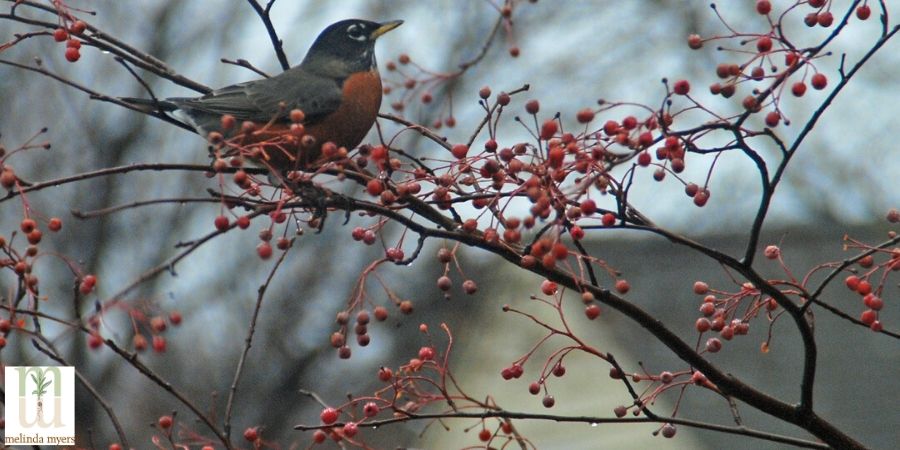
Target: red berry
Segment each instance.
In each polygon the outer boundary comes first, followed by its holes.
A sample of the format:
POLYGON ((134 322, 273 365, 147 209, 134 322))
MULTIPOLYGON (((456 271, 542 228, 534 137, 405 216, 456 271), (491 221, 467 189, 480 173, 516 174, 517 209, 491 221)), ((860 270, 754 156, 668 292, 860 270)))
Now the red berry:
POLYGON ((693 286, 693 292, 698 295, 704 295, 708 292, 709 288, 708 284, 704 282, 700 281, 696 281, 693 286))
POLYGON ((387 258, 393 261, 402 261, 404 256, 404 252, 399 248, 391 247, 386 250, 386 254, 387 258))
POLYGON ((606 213, 601 217, 601 222, 603 226, 612 226, 615 224, 616 218, 615 214, 611 213, 606 213))
POLYGON ((272 256, 273 250, 271 244, 267 242, 261 242, 256 248, 258 256, 262 259, 265 260, 272 256))
POLYGON ((877 313, 872 310, 866 310, 860 315, 860 320, 867 325, 872 325, 876 321, 877 317, 877 313))
POLYGON ((103 340, 101 336, 95 332, 91 332, 88 337, 88 342, 89 348, 93 349, 97 349, 103 345, 103 340))
POLYGON ((547 395, 542 399, 542 403, 544 407, 548 408, 552 408, 555 404, 555 400, 553 396, 551 395, 547 395))
POLYGON ((621 279, 615 282, 615 288, 619 293, 623 294, 626 294, 630 289, 630 284, 627 280, 621 279))
POLYGON ((146 338, 141 334, 136 334, 133 339, 133 346, 136 351, 141 352, 147 349, 148 344, 146 338))
POLYGON ((526 103, 525 107, 526 111, 530 114, 536 114, 539 112, 540 106, 539 102, 536 100, 530 100, 526 103))
POLYGON ((115 443, 109 446, 108 450, 122 450, 121 444, 115 443))
MULTIPOLYGON (((313 441, 318 444, 324 443, 327 438, 327 435, 323 430, 319 429, 321 430, 316 430, 313 435, 313 441)), ((212 448, 209 449, 212 450, 212 448)))
POLYGON ((770 127, 774 127, 778 125, 781 119, 780 114, 776 111, 770 111, 765 117, 765 121, 766 125, 770 127))
POLYGON ((392 370, 389 368, 381 367, 383 368, 380 368, 377 374, 378 377, 380 381, 386 382, 391 380, 393 376, 392 370))
POLYGON ((168 429, 172 426, 173 422, 173 418, 170 416, 165 415, 167 416, 163 416, 159 417, 158 422, 159 427, 163 429, 168 429))
POLYGON ((483 442, 487 442, 491 439, 492 435, 490 431, 486 429, 482 429, 479 433, 479 439, 483 442))
POLYGON ((12 189, 15 185, 17 179, 15 173, 9 166, 3 168, 2 172, 0 172, 0 185, 7 189, 12 189))
POLYGON ((150 321, 150 326, 156 333, 160 333, 166 330, 167 326, 166 322, 164 318, 160 316, 154 316, 150 321))
POLYGON ((576 115, 576 120, 580 123, 585 124, 591 122, 595 116, 595 112, 589 108, 585 108, 578 111, 576 115))
POLYGON ((856 291, 861 295, 865 296, 866 295, 872 292, 872 287, 869 281, 865 280, 863 280, 858 283, 856 291))
POLYGON ((79 60, 80 58, 80 53, 79 49, 71 47, 68 47, 65 52, 65 56, 66 60, 73 63, 79 60))
POLYGON ((646 151, 644 151, 638 154, 638 165, 642 166, 643 167, 649 166, 651 162, 651 158, 650 154, 646 151))
POLYGON ((320 414, 320 419, 324 425, 329 425, 335 423, 338 419, 339 413, 336 409, 329 407, 323 410, 320 414))
POLYGON ((451 149, 451 153, 454 157, 458 159, 462 159, 466 157, 469 149, 468 145, 462 144, 455 144, 451 149))
POLYGON ((585 237, 585 233, 583 229, 579 226, 578 227, 577 225, 572 227, 569 231, 570 234, 574 240, 580 240, 584 238, 585 237))
POLYGON ((421 347, 418 353, 418 358, 424 361, 433 360, 435 356, 435 350, 430 347, 421 347))
POLYGON ((229 219, 223 215, 218 215, 214 220, 214 224, 217 230, 224 231, 228 229, 229 225, 229 219))
POLYGON ((826 28, 832 25, 834 19, 833 14, 829 11, 827 11, 822 13, 817 16, 817 21, 819 25, 826 28))
POLYGON ((718 352, 722 347, 721 341, 717 338, 711 338, 706 341, 706 350, 712 353, 718 352))
POLYGON ((80 20, 78 20, 73 24, 71 28, 71 32, 75 34, 82 34, 86 29, 86 23, 80 20))
POLYGON ((544 140, 549 140, 555 135, 558 130, 558 124, 555 120, 551 119, 546 121, 542 124, 540 134, 540 138, 544 140))
POLYGON ((593 215, 597 211, 597 207, 595 201, 591 199, 586 199, 580 203, 580 208, 582 213, 586 216, 593 215))
POLYGON ((589 320, 593 320, 597 318, 600 314, 601 310, 599 306, 595 304, 590 304, 585 309, 585 314, 589 320))
POLYGON ((851 275, 845 279, 845 285, 852 291, 856 291, 860 282, 859 276, 851 275))
POLYGON ((896 223, 900 222, 900 210, 896 209, 897 208, 893 208, 888 211, 886 218, 887 221, 891 223, 896 223))
POLYGON ((9 320, 5 319, 0 319, 0 333, 6 334, 7 333, 11 330, 12 326, 12 324, 9 320))
POLYGON ((58 28, 54 31, 53 36, 55 41, 58 42, 62 42, 67 40, 68 38, 68 32, 63 28, 58 28))
POLYGON ((856 11, 856 15, 858 19, 862 20, 866 20, 870 17, 871 11, 870 7, 865 4, 858 7, 857 7, 856 11))
POLYGON ((673 92, 678 95, 687 95, 690 90, 690 83, 686 80, 677 80, 673 86, 673 92))
POLYGON ((774 245, 768 245, 764 250, 764 254, 766 258, 771 260, 776 259, 781 255, 779 247, 774 245))
POLYGON ((42 233, 39 229, 35 229, 28 233, 27 235, 27 239, 29 243, 33 245, 37 245, 41 241, 42 237, 42 233))
POLYGON ((255 427, 251 427, 253 428, 248 428, 245 430, 243 435, 246 441, 251 442, 255 442, 259 437, 258 433, 258 429, 255 427))
POLYGON ((811 78, 811 84, 814 89, 819 90, 824 89, 827 85, 827 78, 824 74, 820 73, 815 73, 811 78))
POLYGON ((756 46, 758 51, 762 53, 768 52, 772 49, 773 43, 772 39, 768 36, 763 36, 757 40, 756 46))
POLYGON ((471 295, 475 294, 477 291, 477 284, 472 280, 465 280, 462 285, 463 289, 466 294, 471 295))
POLYGON ((34 220, 30 218, 26 218, 21 221, 20 225, 20 229, 21 229, 23 233, 29 233, 35 229, 37 225, 35 221, 34 220))
POLYGON ((711 323, 707 318, 703 317, 697 319, 695 323, 695 328, 696 328, 698 332, 702 333, 708 331, 711 327, 711 323))
POLYGON ((557 292, 558 288, 557 283, 549 280, 544 280, 541 284, 541 291, 546 295, 553 295, 557 292))
POLYGON ((793 95, 797 97, 801 97, 805 94, 806 90, 806 86, 805 83, 801 82, 797 82, 792 85, 791 91, 793 95))
POLYGON ((491 90, 488 86, 484 86, 479 90, 478 94, 480 98, 485 100, 489 98, 491 94, 491 90))
POLYGON ((80 49, 82 45, 81 41, 77 39, 68 39, 66 43, 67 48, 71 48, 80 49))
POLYGON ((758 0, 756 4, 756 10, 759 14, 764 15, 768 15, 771 10, 772 6, 769 0, 758 0))
POLYGON ((814 27, 818 22, 818 14, 814 13, 808 13, 804 18, 804 23, 809 27, 814 27))
POLYGON ((158 353, 162 353, 166 351, 166 341, 164 337, 157 335, 152 337, 152 346, 154 351, 158 353))
POLYGON ((864 304, 871 309, 875 311, 880 311, 884 305, 884 301, 879 297, 872 294, 869 294, 864 297, 864 304))
POLYGON ((695 205, 699 207, 703 207, 707 202, 709 198, 709 192, 706 188, 697 192, 693 197, 693 201, 695 205))
POLYGON ((452 285, 452 280, 447 276, 442 276, 438 278, 437 283, 438 288, 443 291, 448 291, 451 289, 452 285))
POLYGON ((382 193, 384 189, 384 185, 382 181, 378 179, 374 179, 369 180, 366 187, 368 193, 373 196, 378 196, 382 193))
POLYGON ((58 218, 54 217, 49 220, 48 224, 48 228, 50 231, 57 232, 62 229, 62 221, 58 218))
POLYGON ((625 406, 621 405, 614 408, 614 413, 618 418, 624 417, 627 413, 627 409, 625 406))
POLYGON ((701 36, 696 34, 691 34, 688 38, 688 42, 689 48, 694 49, 694 50, 702 48, 703 44, 703 42, 701 36))

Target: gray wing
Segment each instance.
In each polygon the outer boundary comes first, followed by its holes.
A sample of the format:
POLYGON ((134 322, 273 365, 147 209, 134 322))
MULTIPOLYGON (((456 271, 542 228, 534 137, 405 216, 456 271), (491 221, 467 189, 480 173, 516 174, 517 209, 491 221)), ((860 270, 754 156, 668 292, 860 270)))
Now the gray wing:
POLYGON ((239 121, 247 120, 264 123, 273 119, 286 120, 292 109, 301 109, 305 115, 308 124, 335 111, 341 103, 341 86, 338 80, 312 75, 297 69, 291 69, 271 78, 247 82, 224 87, 199 98, 172 98, 168 100, 176 104, 182 112, 199 128, 206 132, 218 130, 221 116, 227 114, 234 116, 239 121))

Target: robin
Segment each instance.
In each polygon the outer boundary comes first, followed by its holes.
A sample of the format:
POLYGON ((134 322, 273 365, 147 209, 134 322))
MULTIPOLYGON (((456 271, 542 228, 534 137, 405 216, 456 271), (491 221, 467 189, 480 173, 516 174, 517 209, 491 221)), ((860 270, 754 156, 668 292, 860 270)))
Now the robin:
POLYGON ((320 158, 322 145, 329 143, 349 149, 358 146, 374 123, 382 101, 382 82, 377 69, 374 47, 377 38, 401 25, 401 20, 379 23, 364 20, 350 19, 334 23, 321 32, 300 64, 272 77, 231 85, 194 98, 169 98, 165 100, 122 99, 137 106, 173 113, 187 122, 203 137, 229 139, 240 146, 259 143, 259 160, 268 166, 281 170, 303 168, 320 158), (227 115, 235 118, 223 120, 227 115))

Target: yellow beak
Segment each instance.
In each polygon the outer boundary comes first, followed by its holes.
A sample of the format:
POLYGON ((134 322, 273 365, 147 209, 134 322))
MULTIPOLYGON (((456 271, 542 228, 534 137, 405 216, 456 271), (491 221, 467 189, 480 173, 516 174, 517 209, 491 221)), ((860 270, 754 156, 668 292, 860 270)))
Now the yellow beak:
POLYGON ((382 35, 400 26, 404 22, 401 20, 396 20, 383 23, 375 30, 371 33, 370 37, 371 41, 376 39, 382 35))

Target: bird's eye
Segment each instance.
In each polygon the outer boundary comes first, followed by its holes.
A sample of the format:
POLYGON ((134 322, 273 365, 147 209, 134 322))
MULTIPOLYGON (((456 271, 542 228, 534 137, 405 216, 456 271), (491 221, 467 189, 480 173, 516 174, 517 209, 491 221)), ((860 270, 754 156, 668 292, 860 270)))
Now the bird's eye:
POLYGON ((348 37, 354 40, 359 41, 365 41, 367 38, 362 27, 357 24, 353 24, 348 27, 346 31, 348 37))

